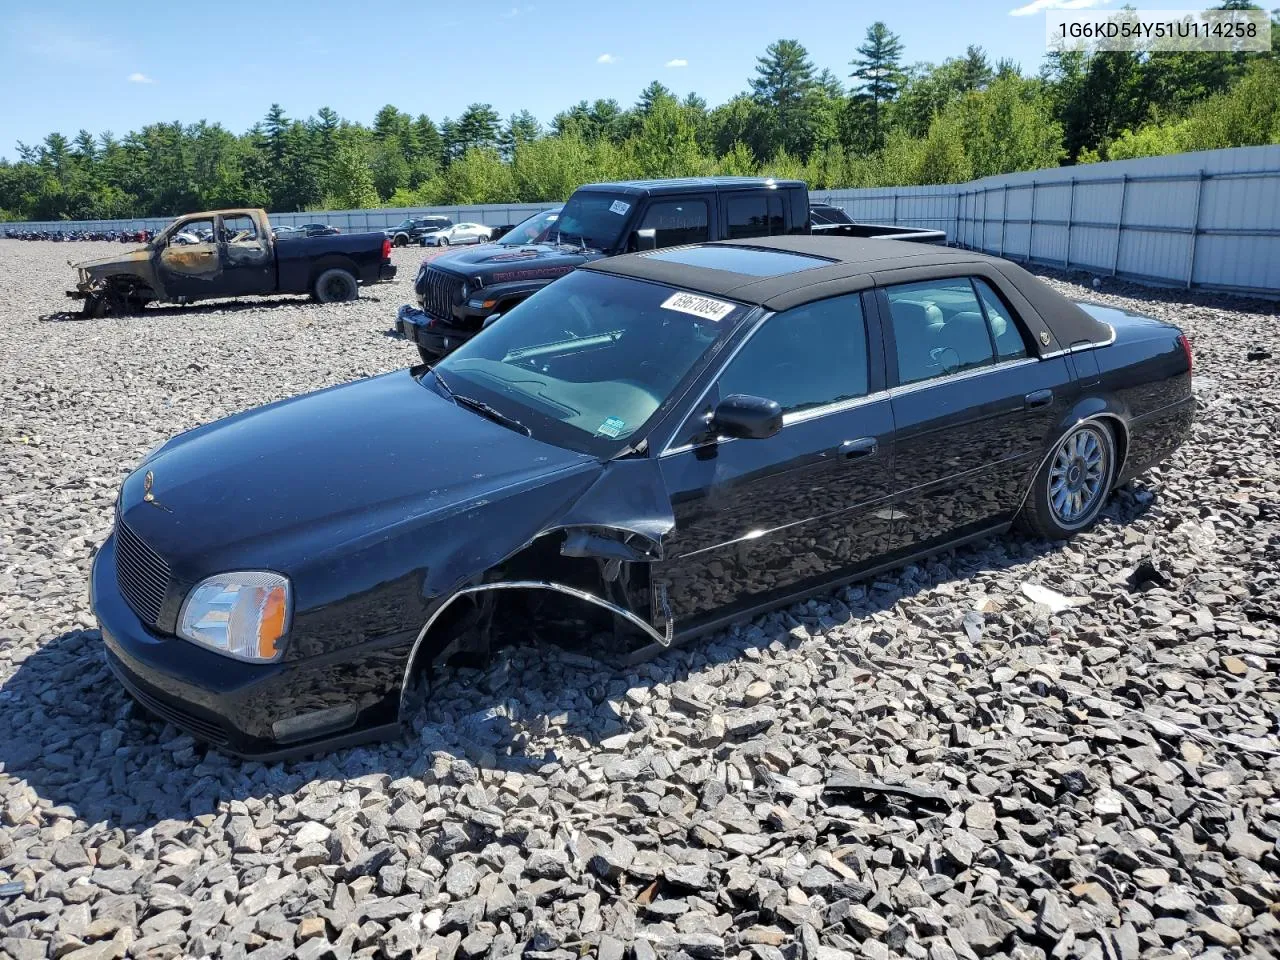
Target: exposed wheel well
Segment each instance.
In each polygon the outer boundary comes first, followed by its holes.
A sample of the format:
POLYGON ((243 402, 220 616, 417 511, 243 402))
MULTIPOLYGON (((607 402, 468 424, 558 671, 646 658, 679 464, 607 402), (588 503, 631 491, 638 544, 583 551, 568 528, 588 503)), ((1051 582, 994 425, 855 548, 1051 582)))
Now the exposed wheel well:
POLYGON ((460 654, 486 655, 493 647, 539 633, 539 628, 549 625, 548 638, 559 642, 571 637, 590 636, 611 630, 620 647, 651 642, 655 635, 649 623, 647 604, 648 564, 627 564, 582 557, 564 557, 559 550, 563 535, 550 533, 487 572, 474 583, 460 588, 447 598, 422 628, 406 665, 401 700, 401 720, 408 719, 404 709, 410 696, 419 689, 435 668, 460 654))

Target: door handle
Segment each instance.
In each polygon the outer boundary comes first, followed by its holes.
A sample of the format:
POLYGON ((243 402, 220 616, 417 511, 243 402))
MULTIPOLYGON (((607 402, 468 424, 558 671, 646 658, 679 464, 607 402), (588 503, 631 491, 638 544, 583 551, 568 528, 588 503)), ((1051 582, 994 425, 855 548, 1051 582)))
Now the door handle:
POLYGON ((1048 406, 1053 400, 1054 395, 1052 390, 1048 389, 1044 389, 1029 393, 1024 396, 1024 404, 1027 409, 1031 409, 1048 406))
POLYGON ((874 455, 878 449, 878 440, 872 436, 843 442, 839 449, 842 456, 846 459, 860 459, 874 455))

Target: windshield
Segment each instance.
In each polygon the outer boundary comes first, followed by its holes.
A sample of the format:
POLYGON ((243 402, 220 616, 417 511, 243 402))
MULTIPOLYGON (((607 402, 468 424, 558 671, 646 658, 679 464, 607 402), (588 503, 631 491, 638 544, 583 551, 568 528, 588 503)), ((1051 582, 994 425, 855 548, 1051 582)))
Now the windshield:
POLYGON ((610 251, 622 248, 620 238, 635 198, 626 195, 588 191, 578 191, 573 194, 561 212, 558 220, 549 232, 548 239, 553 242, 558 236, 561 241, 602 251, 610 251))
POLYGON ((414 226, 414 221, 408 218, 402 221, 393 229, 408 229, 414 226))
POLYGON ((538 213, 517 225, 496 242, 500 245, 516 246, 535 243, 546 233, 548 227, 557 222, 559 211, 554 210, 538 213))
POLYGON ((726 339, 748 307, 654 283, 579 270, 557 280, 517 306, 434 367, 455 394, 487 403, 525 426, 540 440, 607 457, 643 436, 645 426, 679 396, 686 384, 726 339))

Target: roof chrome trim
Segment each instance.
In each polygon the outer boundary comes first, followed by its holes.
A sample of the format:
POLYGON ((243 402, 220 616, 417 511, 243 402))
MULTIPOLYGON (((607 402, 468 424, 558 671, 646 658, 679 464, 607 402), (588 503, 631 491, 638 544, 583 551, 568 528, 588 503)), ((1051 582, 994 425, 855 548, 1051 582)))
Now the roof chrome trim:
POLYGON ((458 589, 453 593, 433 612, 419 632, 408 657, 402 682, 400 698, 400 709, 404 706, 405 693, 408 688, 410 677, 421 644, 441 615, 460 597, 493 590, 534 589, 548 590, 575 598, 603 608, 621 617, 644 632, 657 643, 663 646, 669 646, 672 639, 671 630, 664 634, 633 612, 603 599, 585 590, 550 581, 532 580, 516 580, 484 583, 458 589))
POLYGON ((1097 321, 1107 326, 1110 331, 1110 337, 1104 341, 1098 342, 1084 341, 1067 348, 1040 355, 1040 359, 1049 359, 1089 349, 1110 346, 1116 341, 1117 335, 1114 326, 1104 321, 1097 321))

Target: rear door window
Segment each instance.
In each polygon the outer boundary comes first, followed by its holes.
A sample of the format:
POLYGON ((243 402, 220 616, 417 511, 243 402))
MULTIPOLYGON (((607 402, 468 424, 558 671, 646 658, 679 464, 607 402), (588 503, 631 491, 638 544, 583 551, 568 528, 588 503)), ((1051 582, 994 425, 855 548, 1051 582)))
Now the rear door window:
POLYGON ((656 233, 656 245, 661 248, 707 241, 709 237, 708 222, 708 205, 704 199, 685 198, 671 201, 664 200, 651 203, 645 213, 640 229, 654 229, 656 233))
POLYGON ((998 357, 1002 360, 1016 359, 1028 356, 1026 343, 1021 330, 1021 325, 1014 313, 994 288, 985 279, 974 277, 973 282, 985 310, 988 323, 991 329, 998 357))
POLYGON ((727 195, 725 202, 726 214, 727 239, 735 239, 777 235, 785 232, 785 221, 782 199, 775 190, 727 195))
POLYGON ((885 289, 896 349, 899 384, 910 384, 990 365, 995 362, 995 351, 983 309, 968 277, 935 280, 892 286, 885 289))

